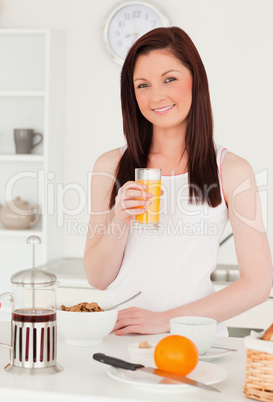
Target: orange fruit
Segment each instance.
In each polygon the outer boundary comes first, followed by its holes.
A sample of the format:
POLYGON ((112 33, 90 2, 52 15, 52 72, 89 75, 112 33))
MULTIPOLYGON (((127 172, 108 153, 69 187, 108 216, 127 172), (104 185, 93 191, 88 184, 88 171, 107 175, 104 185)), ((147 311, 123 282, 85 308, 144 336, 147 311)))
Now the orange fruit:
POLYGON ((156 365, 158 369, 162 370, 179 375, 185 376, 194 370, 198 362, 198 351, 196 345, 189 339, 183 336, 177 335, 171 335, 166 337, 159 341, 155 348, 154 355, 154 360, 156 365))

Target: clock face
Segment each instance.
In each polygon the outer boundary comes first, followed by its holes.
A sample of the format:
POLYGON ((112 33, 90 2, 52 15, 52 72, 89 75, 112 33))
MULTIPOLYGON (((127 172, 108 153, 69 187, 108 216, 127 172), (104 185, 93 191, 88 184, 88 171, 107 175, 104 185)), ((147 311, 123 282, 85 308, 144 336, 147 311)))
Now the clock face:
POLYGON ((123 5, 119 5, 110 15, 107 22, 106 22, 104 34, 108 49, 117 62, 122 63, 126 56, 130 48, 136 40, 149 31, 155 28, 169 25, 166 15, 165 16, 151 5, 143 2, 130 2, 123 5))

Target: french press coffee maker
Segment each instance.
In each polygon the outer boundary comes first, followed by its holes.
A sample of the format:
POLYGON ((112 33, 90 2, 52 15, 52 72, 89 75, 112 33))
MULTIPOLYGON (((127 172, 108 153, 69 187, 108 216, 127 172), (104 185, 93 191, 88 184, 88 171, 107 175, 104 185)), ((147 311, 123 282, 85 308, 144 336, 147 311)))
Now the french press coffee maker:
POLYGON ((38 236, 32 236, 27 239, 27 243, 32 245, 33 261, 33 267, 16 273, 10 278, 13 285, 13 293, 6 292, 0 295, 0 297, 9 296, 12 305, 11 330, 11 345, 0 344, 2 346, 10 348, 10 363, 4 368, 8 373, 25 375, 52 374, 57 373, 63 370, 61 366, 56 362, 57 352, 56 300, 56 287, 57 279, 55 275, 49 272, 35 268, 35 245, 42 242, 38 236))

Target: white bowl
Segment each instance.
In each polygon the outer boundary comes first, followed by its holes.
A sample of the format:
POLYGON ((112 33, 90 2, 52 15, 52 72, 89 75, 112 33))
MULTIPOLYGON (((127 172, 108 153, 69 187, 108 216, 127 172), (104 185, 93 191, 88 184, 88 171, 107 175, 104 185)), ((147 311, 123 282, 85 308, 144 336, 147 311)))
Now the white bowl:
POLYGON ((130 360, 133 363, 141 364, 145 366, 155 366, 154 357, 155 344, 151 344, 151 348, 139 348, 139 343, 133 343, 128 345, 128 349, 130 360))
MULTIPOLYGON (((116 309, 108 311, 90 312, 78 312, 62 311, 60 307, 57 310, 57 332, 63 336, 67 344, 74 346, 93 346, 100 345, 105 337, 112 331, 117 320, 118 310, 116 309)), ((66 305, 72 305, 71 303, 66 305)), ((104 307, 100 304, 102 308, 104 307)))
POLYGON ((199 355, 203 355, 212 345, 214 341, 216 335, 216 331, 217 321, 211 318, 194 316, 190 317, 184 316, 182 317, 177 317, 170 320, 170 331, 172 335, 180 335, 189 338, 196 346, 198 350, 199 355))

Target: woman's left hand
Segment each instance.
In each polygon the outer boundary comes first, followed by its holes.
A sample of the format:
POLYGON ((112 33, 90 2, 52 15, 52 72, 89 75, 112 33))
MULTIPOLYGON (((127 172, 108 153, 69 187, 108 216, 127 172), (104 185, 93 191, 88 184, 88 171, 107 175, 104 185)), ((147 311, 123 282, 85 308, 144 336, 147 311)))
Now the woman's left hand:
POLYGON ((140 308, 136 307, 131 307, 119 311, 117 321, 114 328, 112 332, 116 335, 125 335, 130 333, 147 334, 152 334, 169 332, 170 328, 169 319, 167 316, 167 312, 155 312, 140 308))

